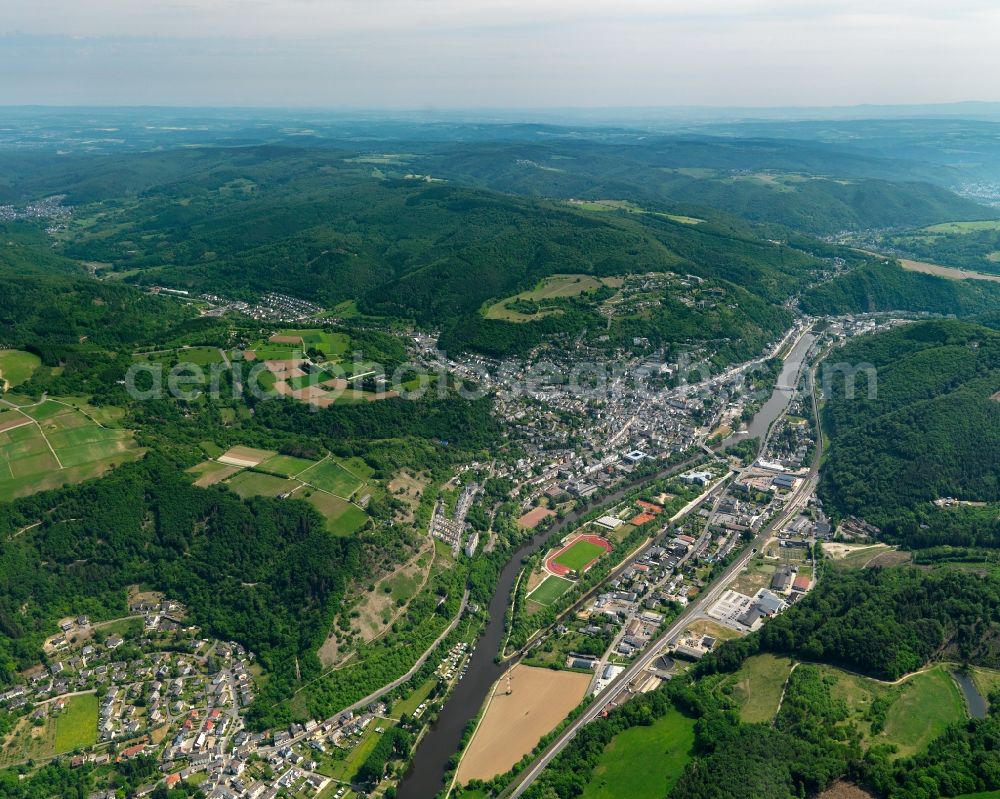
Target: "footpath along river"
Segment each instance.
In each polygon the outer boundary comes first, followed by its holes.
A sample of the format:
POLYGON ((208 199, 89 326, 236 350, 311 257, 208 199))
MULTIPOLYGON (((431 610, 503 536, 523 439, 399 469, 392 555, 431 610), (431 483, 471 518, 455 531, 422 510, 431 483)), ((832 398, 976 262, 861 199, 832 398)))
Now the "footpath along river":
MULTIPOLYGON (((467 672, 445 703, 436 721, 415 751, 411 766, 398 787, 397 794, 398 799, 432 799, 444 786, 444 779, 452 758, 458 750, 465 727, 478 713, 493 686, 511 664, 495 662, 505 635, 505 617, 514 584, 522 567, 522 561, 573 525, 592 508, 588 507, 569 514, 548 530, 532 537, 514 551, 501 573, 496 589, 488 607, 489 621, 473 652, 467 672)), ((763 435, 788 405, 796 376, 814 337, 807 334, 786 356, 782 374, 770 398, 753 418, 748 426, 750 435, 763 435)), ((641 481, 623 486, 604 499, 601 505, 612 505, 641 483, 653 481, 685 467, 681 464, 675 465, 641 481)), ((745 433, 732 437, 727 443, 746 437, 745 433)))

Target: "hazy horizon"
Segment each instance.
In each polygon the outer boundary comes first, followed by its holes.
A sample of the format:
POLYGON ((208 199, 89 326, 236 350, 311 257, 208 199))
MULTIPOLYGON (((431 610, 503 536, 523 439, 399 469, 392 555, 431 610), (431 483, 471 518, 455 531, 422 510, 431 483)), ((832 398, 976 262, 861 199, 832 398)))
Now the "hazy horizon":
POLYGON ((950 4, 888 0, 875 11, 861 2, 794 2, 790 0, 710 0, 693 9, 688 3, 624 0, 612 6, 596 0, 561 1, 355 0, 149 0, 139 8, 125 0, 38 0, 8 10, 0 33, 0 66, 8 78, 0 87, 0 105, 344 108, 398 110, 429 109, 745 108, 840 107, 1000 101, 1000 51, 993 40, 1000 27, 1000 9, 986 0, 963 0, 950 4))

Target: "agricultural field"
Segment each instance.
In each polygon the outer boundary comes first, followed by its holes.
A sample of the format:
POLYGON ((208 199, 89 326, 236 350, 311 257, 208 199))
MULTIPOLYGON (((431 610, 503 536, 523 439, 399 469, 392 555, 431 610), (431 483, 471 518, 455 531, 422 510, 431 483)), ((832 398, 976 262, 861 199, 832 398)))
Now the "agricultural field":
POLYGON ((368 517, 364 510, 342 498, 320 491, 313 491, 301 497, 314 506, 326 519, 326 529, 334 535, 339 536, 350 536, 360 530, 368 522, 368 517))
POLYGON ((347 334, 330 332, 315 328, 305 329, 283 329, 266 340, 260 340, 251 346, 249 351, 253 352, 256 360, 287 360, 300 358, 310 349, 315 349, 324 353, 328 359, 335 360, 342 356, 350 347, 350 338, 347 334))
POLYGON ((242 467, 221 463, 216 461, 208 460, 187 469, 188 473, 196 476, 195 485, 205 487, 221 482, 227 479, 242 470, 242 467))
POLYGON ((290 456, 278 454, 260 463, 257 468, 264 471, 285 477, 293 477, 315 465, 316 461, 290 456))
POLYGON ((955 280, 980 280, 992 282, 1000 282, 1000 275, 988 274, 964 269, 925 262, 906 259, 901 259, 900 263, 905 270, 928 274, 955 280))
POLYGON ((147 361, 155 363, 171 364, 176 363, 180 364, 189 363, 201 367, 224 363, 224 357, 219 348, 208 346, 195 346, 174 349, 139 352, 133 356, 136 360, 147 361))
POLYGON ((923 228, 922 230, 931 233, 942 234, 961 234, 979 231, 1000 231, 1000 220, 982 220, 980 221, 960 221, 941 223, 923 228))
POLYGON ((226 464, 244 467, 254 467, 278 454, 274 451, 258 449, 244 446, 233 446, 217 457, 219 461, 226 464))
POLYGON ((78 408, 53 399, 37 404, 23 406, 0 414, 0 501, 8 501, 12 498, 83 481, 101 475, 111 467, 136 458, 143 453, 136 444, 130 431, 100 425, 78 408))
POLYGON ((495 687, 487 709, 462 758, 457 771, 457 782, 462 783, 475 779, 487 780, 508 770, 535 746, 540 738, 555 728, 584 697, 591 680, 590 674, 531 667, 518 664, 511 668, 512 695, 506 695, 506 680, 500 680, 495 687))
POLYGON ((261 496, 276 497, 290 493, 302 485, 296 481, 258 472, 242 471, 227 481, 225 485, 242 497, 261 496))
POLYGON ((41 364, 40 358, 32 353, 18 350, 0 349, 0 391, 4 391, 17 386, 29 379, 33 373, 41 364))
POLYGON ((722 683, 723 688, 739 706, 741 720, 747 723, 756 723, 769 722, 777 713, 781 696, 792 667, 792 659, 766 654, 749 657, 737 672, 722 683))
MULTIPOLYGON (((242 497, 259 496, 277 497, 287 494, 309 502, 325 517, 327 530, 337 536, 350 536, 365 526, 369 517, 363 509, 348 499, 365 485, 365 480, 357 476, 331 457, 315 461, 244 446, 235 446, 223 452, 213 445, 210 450, 218 455, 187 469, 195 478, 195 484, 204 487, 222 483, 242 497)), ((357 457, 345 461, 368 478, 372 473, 370 467, 357 457)), ((3 422, 0 416, 0 430, 3 422)))
POLYGON ((363 480, 332 459, 326 459, 296 474, 298 479, 321 490, 349 500, 355 492, 363 485, 363 480))
POLYGON ((569 581, 558 576, 550 575, 533 591, 528 596, 529 600, 546 606, 550 605, 565 593, 573 584, 569 581))
POLYGON ((618 799, 623 796, 632 799, 660 799, 668 794, 681 775, 689 759, 694 742, 694 721, 674 710, 648 726, 637 726, 619 733, 606 747, 580 799, 618 799))

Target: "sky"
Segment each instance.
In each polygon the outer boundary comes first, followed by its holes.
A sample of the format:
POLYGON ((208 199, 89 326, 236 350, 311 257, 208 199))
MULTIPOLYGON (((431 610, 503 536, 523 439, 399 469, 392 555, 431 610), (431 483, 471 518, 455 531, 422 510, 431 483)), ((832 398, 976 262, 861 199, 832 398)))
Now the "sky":
POLYGON ((682 0, 213 0, 0 0, 0 104, 248 106, 423 109, 444 108, 551 108, 705 106, 827 106, 1000 100, 1000 3, 995 0, 682 0))

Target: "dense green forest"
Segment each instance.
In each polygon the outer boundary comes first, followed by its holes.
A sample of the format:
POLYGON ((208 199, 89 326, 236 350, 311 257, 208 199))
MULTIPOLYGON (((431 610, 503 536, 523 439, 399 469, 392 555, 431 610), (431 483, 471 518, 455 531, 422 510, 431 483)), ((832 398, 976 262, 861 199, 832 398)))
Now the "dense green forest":
POLYGON ((1000 666, 1000 652, 996 644, 1000 630, 1000 579, 993 575, 983 576, 951 570, 924 571, 913 568, 849 570, 827 569, 814 591, 750 636, 730 642, 698 665, 697 674, 734 671, 748 655, 766 651, 840 665, 878 678, 892 680, 923 667, 931 658, 944 658, 993 667, 1000 666))
POLYGON ((870 261, 860 267, 811 288, 802 295, 801 304, 804 311, 816 315, 833 315, 895 310, 964 316, 982 313, 996 308, 1000 302, 1000 284, 983 281, 952 280, 932 275, 904 270, 899 264, 870 261))
POLYGON ((157 284, 247 298, 275 290, 330 306, 354 299, 364 314, 408 319, 443 328, 448 346, 500 353, 523 351, 551 333, 575 333, 598 321, 591 307, 523 326, 480 318, 482 304, 533 287, 541 278, 558 273, 584 273, 599 276, 671 271, 719 281, 736 296, 722 309, 694 313, 665 296, 663 307, 649 319, 623 319, 611 329, 607 346, 629 345, 635 336, 656 338, 657 342, 719 340, 742 342, 747 350, 770 338, 788 320, 775 307, 826 267, 805 243, 783 244, 733 217, 709 212, 695 225, 666 213, 592 213, 564 203, 505 195, 451 184, 377 175, 340 151, 272 147, 216 148, 208 154, 177 153, 178 165, 169 164, 170 154, 128 156, 113 170, 102 158, 79 168, 102 188, 69 190, 78 217, 55 237, 64 263, 87 262, 103 277, 119 273, 126 283, 157 284), (145 166, 149 168, 140 200, 134 199, 134 183, 145 166))
POLYGON ((949 544, 967 546, 1000 544, 1000 525, 995 511, 967 507, 937 509, 931 501, 943 497, 986 502, 1000 501, 1000 405, 994 397, 1000 389, 1000 334, 990 328, 957 321, 935 321, 914 324, 856 341, 830 356, 824 365, 829 393, 823 408, 823 424, 829 439, 829 452, 821 475, 820 494, 835 513, 860 515, 882 528, 889 537, 911 546, 949 544), (849 397, 849 382, 834 363, 848 364, 856 373, 853 397, 849 397), (869 366, 875 370, 874 396, 869 396, 869 366))
POLYGON ((325 637, 348 581, 361 575, 362 555, 357 541, 328 536, 318 513, 305 502, 257 498, 242 500, 224 488, 194 488, 175 462, 152 454, 139 463, 125 465, 103 479, 80 486, 26 498, 0 508, 0 621, 3 625, 1 679, 8 684, 16 671, 41 659, 40 643, 57 617, 85 612, 99 619, 125 612, 125 587, 143 583, 186 602, 194 621, 218 637, 240 641, 256 653, 270 673, 264 702, 283 697, 293 676, 296 657, 305 676, 319 671, 316 649, 325 637), (41 518, 41 525, 24 531, 41 518))

